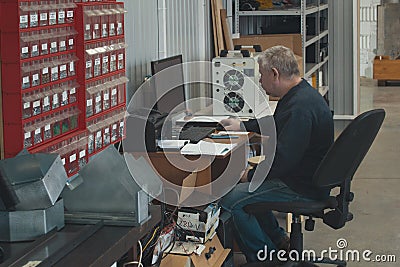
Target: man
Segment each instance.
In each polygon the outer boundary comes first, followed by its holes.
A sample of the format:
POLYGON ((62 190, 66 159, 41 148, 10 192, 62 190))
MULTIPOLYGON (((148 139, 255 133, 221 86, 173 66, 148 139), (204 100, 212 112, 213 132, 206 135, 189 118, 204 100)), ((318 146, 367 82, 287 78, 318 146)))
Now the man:
MULTIPOLYGON (((262 217, 257 218, 246 213, 242 208, 246 205, 259 202, 309 200, 325 198, 329 195, 329 188, 320 188, 312 183, 312 176, 334 139, 332 114, 324 99, 308 82, 301 78, 296 59, 292 51, 284 46, 274 46, 261 53, 258 59, 261 85, 268 95, 280 98, 273 116, 276 127, 276 147, 275 156, 270 171, 262 163, 258 165, 257 172, 265 168, 266 178, 259 188, 253 192, 248 192, 249 182, 240 183, 221 200, 221 206, 232 214, 237 236, 238 243, 248 262, 258 261, 257 253, 267 245, 268 251, 281 249, 288 250, 289 240, 284 230, 280 228, 276 219, 271 211, 266 211, 262 217)), ((259 124, 266 123, 268 117, 257 120, 251 120, 242 123, 247 131, 260 132, 259 124)), ((221 122, 227 130, 239 130, 241 123, 238 119, 226 119, 221 122)))

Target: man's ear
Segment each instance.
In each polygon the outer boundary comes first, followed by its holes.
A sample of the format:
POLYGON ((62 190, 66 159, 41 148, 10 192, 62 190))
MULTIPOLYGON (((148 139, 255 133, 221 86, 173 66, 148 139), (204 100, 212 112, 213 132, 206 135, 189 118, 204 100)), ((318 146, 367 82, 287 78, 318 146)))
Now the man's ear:
POLYGON ((275 79, 279 79, 279 73, 277 69, 276 68, 272 68, 272 71, 275 79))

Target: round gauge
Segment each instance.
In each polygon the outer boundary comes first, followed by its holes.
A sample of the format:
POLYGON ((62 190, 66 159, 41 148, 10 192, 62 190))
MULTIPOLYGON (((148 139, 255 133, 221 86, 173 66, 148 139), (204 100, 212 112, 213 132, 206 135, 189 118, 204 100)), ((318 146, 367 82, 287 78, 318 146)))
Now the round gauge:
POLYGON ((229 90, 236 91, 242 88, 244 83, 244 77, 242 73, 240 71, 236 70, 228 70, 230 71, 226 72, 223 78, 223 82, 225 87, 229 90))
POLYGON ((245 103, 243 98, 241 95, 234 92, 231 92, 226 95, 225 94, 224 101, 223 99, 225 109, 229 111, 230 112, 234 112, 236 113, 242 111, 243 108, 245 103))

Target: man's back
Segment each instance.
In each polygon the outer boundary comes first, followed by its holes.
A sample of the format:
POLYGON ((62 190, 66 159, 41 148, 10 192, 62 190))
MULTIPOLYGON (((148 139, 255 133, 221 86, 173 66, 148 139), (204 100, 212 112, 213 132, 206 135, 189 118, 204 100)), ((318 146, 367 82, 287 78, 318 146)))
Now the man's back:
POLYGON ((304 80, 299 84, 292 88, 279 102, 274 115, 277 134, 277 145, 275 159, 268 177, 271 178, 279 178, 284 182, 293 190, 301 194, 314 198, 318 198, 323 197, 327 194, 327 190, 322 190, 315 187, 312 183, 312 177, 319 164, 334 140, 333 129, 333 121, 331 112, 322 96, 304 80))

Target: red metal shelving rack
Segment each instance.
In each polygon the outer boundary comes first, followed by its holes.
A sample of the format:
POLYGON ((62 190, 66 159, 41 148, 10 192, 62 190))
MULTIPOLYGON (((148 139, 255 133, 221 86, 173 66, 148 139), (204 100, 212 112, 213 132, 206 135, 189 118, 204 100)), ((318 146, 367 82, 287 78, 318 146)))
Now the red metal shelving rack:
POLYGON ((78 4, 76 26, 78 33, 77 46, 78 56, 80 60, 78 64, 78 80, 81 85, 85 89, 80 97, 86 101, 81 103, 80 109, 86 111, 86 126, 88 130, 88 155, 90 156, 99 152, 108 146, 121 141, 123 137, 124 119, 126 103, 126 83, 128 80, 125 75, 125 57, 124 16, 125 10, 122 2, 109 2, 98 2, 82 3, 78 4))
MULTIPOLYGON (((93 16, 102 15, 106 18, 118 15, 121 24, 115 24, 115 29, 123 25, 123 4, 112 1, 87 2, 83 0, 0 0, 0 49, 2 112, 3 123, 1 153, 4 158, 13 157, 25 147, 32 153, 39 152, 59 153, 64 163, 68 176, 76 174, 82 166, 88 162, 90 154, 97 153, 110 144, 120 141, 123 135, 120 131, 125 108, 125 88, 127 80, 125 76, 125 57, 122 62, 123 67, 85 80, 85 45, 100 46, 111 46, 124 53, 124 47, 116 46, 124 41, 123 33, 85 42, 82 29, 85 21, 84 7, 105 7, 93 16), (85 116, 88 92, 103 92, 108 90, 109 103, 107 107, 107 93, 101 96, 102 111, 88 118, 85 116), (102 145, 93 151, 88 150, 89 137, 100 130, 102 134, 101 139, 102 145), (113 89, 117 89, 117 103, 111 103, 113 89), (95 86, 97 82, 107 86, 102 90, 95 86)), ((109 22, 106 26, 111 27, 109 22)))
POLYGON ((74 12, 76 5, 72 0, 64 1, 55 0, 44 3, 38 1, 18 0, 0 0, 0 14, 1 69, 2 77, 1 82, 2 102, 3 137, 2 155, 6 158, 14 156, 26 147, 29 151, 39 149, 54 141, 79 130, 79 123, 84 117, 79 114, 78 102, 76 96, 76 92, 79 88, 75 65, 77 60, 75 47, 74 12))

